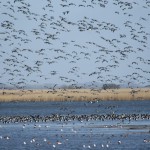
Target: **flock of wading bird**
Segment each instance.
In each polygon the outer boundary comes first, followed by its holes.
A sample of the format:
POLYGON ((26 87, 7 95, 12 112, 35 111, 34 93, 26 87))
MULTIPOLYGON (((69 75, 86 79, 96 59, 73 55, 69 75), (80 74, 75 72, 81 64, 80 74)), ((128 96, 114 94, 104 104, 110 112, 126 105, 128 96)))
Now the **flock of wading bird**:
POLYGON ((62 0, 58 2, 51 0, 46 0, 38 4, 29 1, 21 0, 17 0, 11 1, 7 0, 0 2, 1 15, 0 30, 0 52, 1 72, 0 70, 1 87, 7 85, 16 89, 25 89, 27 85, 31 84, 36 85, 43 83, 53 84, 53 86, 45 86, 45 88, 55 90, 59 83, 70 85, 76 89, 84 88, 84 86, 79 86, 79 84, 82 80, 91 81, 91 85, 87 88, 92 88, 96 82, 105 83, 116 83, 123 84, 128 83, 129 88, 131 83, 135 83, 139 85, 148 85, 150 82, 150 72, 149 67, 150 63, 149 54, 149 46, 150 31, 148 27, 150 16, 149 10, 150 6, 150 0, 140 1, 130 1, 126 2, 122 0, 114 0, 110 1, 106 0, 83 0, 79 2, 71 0, 62 0), (141 9, 141 13, 136 11, 141 9))
POLYGON ((70 114, 66 115, 55 114, 44 116, 37 115, 23 116, 0 116, 0 122, 4 124, 15 123, 27 123, 31 122, 35 123, 40 122, 49 122, 58 121, 62 122, 75 121, 79 121, 79 122, 95 120, 103 121, 110 120, 121 120, 122 122, 126 120, 130 121, 137 120, 149 120, 150 118, 150 114, 117 114, 114 113, 110 114, 100 114, 82 115, 74 115, 70 114))
MULTIPOLYGON (((116 128, 122 129, 125 128, 130 128, 127 130, 139 129, 143 128, 145 129, 149 129, 149 126, 144 125, 140 126, 135 126, 124 124, 117 123, 115 126, 115 124, 105 125, 96 125, 96 129, 98 127, 100 131, 96 131, 96 134, 100 135, 95 137, 97 138, 99 137, 103 139, 102 141, 96 142, 93 140, 91 140, 94 133, 94 124, 89 124, 89 126, 88 127, 87 122, 94 121, 118 121, 123 123, 127 121, 128 122, 138 120, 148 120, 150 119, 150 115, 148 114, 116 114, 114 113, 110 114, 100 114, 82 115, 78 115, 72 114, 64 115, 56 114, 40 116, 40 115, 18 116, 0 116, 0 124, 1 122, 0 129, 4 125, 14 123, 12 124, 17 124, 21 123, 20 130, 23 133, 29 130, 29 127, 33 129, 29 131, 32 132, 32 130, 37 133, 42 131, 43 133, 45 130, 44 138, 42 134, 39 138, 36 133, 35 136, 32 136, 27 139, 22 139, 22 145, 27 145, 44 146, 51 146, 54 148, 60 148, 59 145, 66 147, 66 144, 70 144, 72 143, 71 138, 78 138, 82 138, 78 146, 80 146, 83 148, 88 148, 88 149, 101 147, 102 148, 107 148, 115 146, 113 145, 118 145, 117 147, 125 144, 124 138, 129 138, 127 137, 131 135, 128 133, 122 133, 117 139, 117 135, 113 134, 113 133, 109 135, 109 134, 104 137, 104 134, 101 134, 106 131, 105 130, 102 132, 101 129, 110 129, 116 130, 116 128), (75 126, 75 122, 83 123, 81 127, 77 127, 75 126), (86 128, 86 131, 90 133, 88 134, 87 134, 83 132, 84 128, 86 128), (88 138, 89 143, 87 143, 82 139, 85 139, 88 138), (47 123, 52 123, 57 121, 57 125, 55 124, 49 124, 47 123), (55 138, 55 140, 52 139, 55 138), (115 140, 118 139, 118 141, 115 140), (48 137, 47 135, 48 132, 48 137), (123 138, 120 137, 125 137, 123 138)), ((11 141, 14 137, 13 135, 9 134, 3 134, 5 135, 0 135, 0 141, 11 141)), ((143 143, 148 144, 150 143, 150 139, 145 139, 144 138, 143 143)), ((73 143, 74 143, 74 139, 73 139, 73 143)))

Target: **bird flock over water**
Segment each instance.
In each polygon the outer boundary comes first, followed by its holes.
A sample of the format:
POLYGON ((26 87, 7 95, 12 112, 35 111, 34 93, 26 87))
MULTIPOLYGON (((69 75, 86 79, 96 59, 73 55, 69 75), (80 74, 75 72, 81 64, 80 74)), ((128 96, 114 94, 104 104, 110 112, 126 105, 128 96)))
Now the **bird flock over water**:
POLYGON ((0 23, 0 61, 1 65, 0 70, 0 84, 2 85, 6 84, 15 88, 24 88, 29 84, 35 85, 45 83, 53 84, 70 85, 75 87, 80 83, 86 82, 115 83, 119 84, 132 83, 132 82, 141 85, 150 85, 150 57, 150 30, 149 26, 150 22, 150 0, 130 0, 132 1, 116 0, 109 1, 107 0, 80 0, 82 1, 64 0, 57 1, 51 0, 46 0, 37 3, 26 0, 7 0, 5 1, 0 1, 1 18, 0 23))
MULTIPOLYGON (((0 142, 6 143, 9 142, 9 145, 13 142, 13 140, 16 136, 16 132, 14 133, 7 130, 10 130, 9 124, 17 126, 17 131, 21 133, 21 137, 19 136, 18 142, 18 146, 23 148, 28 147, 33 147, 33 149, 42 147, 44 149, 50 148, 57 149, 65 149, 68 147, 86 149, 91 149, 106 148, 110 149, 127 147, 131 148, 131 145, 126 145, 128 140, 130 139, 132 134, 136 134, 136 141, 139 134, 132 130, 144 129, 146 130, 150 129, 148 125, 134 125, 129 123, 132 122, 140 120, 147 121, 150 119, 150 114, 106 114, 100 115, 96 114, 86 115, 67 115, 53 114, 48 116, 33 115, 27 116, 0 116, 0 131, 5 130, 4 134, 0 134, 0 142), (117 135, 114 130, 120 130, 121 134, 117 133, 117 135), (96 124, 95 121, 98 121, 102 123, 96 124), (108 121, 113 121, 109 124, 108 121), (108 132, 110 134, 103 134, 108 132), (126 124, 125 122, 130 122, 126 124), (104 124, 101 122, 105 122, 104 124), (28 135, 25 134, 28 133, 28 135)), ((147 137, 142 140, 143 136, 141 134, 140 139, 140 143, 144 146, 149 146, 150 141, 147 137)), ((147 132, 143 132, 145 137, 150 134, 147 132)))

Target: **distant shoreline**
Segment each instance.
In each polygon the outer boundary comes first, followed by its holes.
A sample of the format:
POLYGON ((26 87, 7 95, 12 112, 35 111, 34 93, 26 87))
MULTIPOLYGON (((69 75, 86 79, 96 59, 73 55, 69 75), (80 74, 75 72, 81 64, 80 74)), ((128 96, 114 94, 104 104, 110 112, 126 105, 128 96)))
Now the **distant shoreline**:
POLYGON ((74 101, 83 101, 110 100, 150 100, 150 88, 141 88, 133 89, 126 88, 122 89, 110 89, 106 90, 90 89, 66 89, 46 90, 0 90, 0 102, 27 101, 65 101, 69 100, 74 101))

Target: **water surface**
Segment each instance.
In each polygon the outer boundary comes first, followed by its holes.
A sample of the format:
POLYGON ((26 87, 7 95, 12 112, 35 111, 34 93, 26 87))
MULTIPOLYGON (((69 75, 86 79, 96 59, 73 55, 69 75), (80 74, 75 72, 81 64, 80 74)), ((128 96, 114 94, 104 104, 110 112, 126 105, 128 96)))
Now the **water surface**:
MULTIPOLYGON (((74 120, 70 121, 36 122, 11 123, 5 124, 0 121, 0 149, 5 150, 13 149, 17 150, 24 149, 24 150, 31 149, 33 150, 38 149, 56 149, 61 150, 72 149, 76 150, 85 149, 113 149, 150 149, 150 123, 149 119, 138 119, 136 120, 106 120, 102 121, 98 120, 82 121, 74 120)), ((66 102, 16 102, 0 103, 0 116, 11 116, 22 115, 26 116, 31 115, 40 115, 42 116, 54 114, 69 115, 67 114, 77 115, 86 114, 84 115, 99 114, 113 114, 111 113, 120 114, 150 114, 150 101, 108 101, 86 102, 71 102, 64 101, 66 102)))

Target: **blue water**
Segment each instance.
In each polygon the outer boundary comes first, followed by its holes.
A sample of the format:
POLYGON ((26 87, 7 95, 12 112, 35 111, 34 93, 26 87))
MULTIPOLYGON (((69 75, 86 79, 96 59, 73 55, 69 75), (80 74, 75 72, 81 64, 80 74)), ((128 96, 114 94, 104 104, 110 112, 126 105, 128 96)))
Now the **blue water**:
MULTIPOLYGON (((144 150, 142 149, 150 150, 150 120, 143 119, 145 120, 133 120, 129 121, 115 120, 93 121, 84 121, 82 122, 78 121, 58 122, 60 121, 52 122, 41 122, 37 123, 33 122, 21 123, 12 123, 6 124, 0 123, 0 150, 39 150, 43 149, 44 150, 50 149, 67 150, 97 149, 95 150, 104 149, 108 149, 112 150, 117 149, 129 149, 144 150)), ((123 113, 130 114, 150 114, 150 101, 108 101, 86 102, 73 102, 16 102, 0 103, 0 116, 27 115, 49 115, 57 113, 62 115, 71 114, 79 114, 77 115, 86 114, 106 114, 110 113, 123 114, 123 113)))
POLYGON ((129 113, 149 113, 150 111, 150 101, 146 100, 139 101, 114 101, 110 100, 112 101, 107 101, 87 102, 82 102, 84 101, 78 102, 69 101, 61 102, 16 102, 0 103, 0 114, 3 115, 35 115, 33 114, 48 115, 53 113, 66 114, 102 114, 115 112, 116 114, 129 113))

